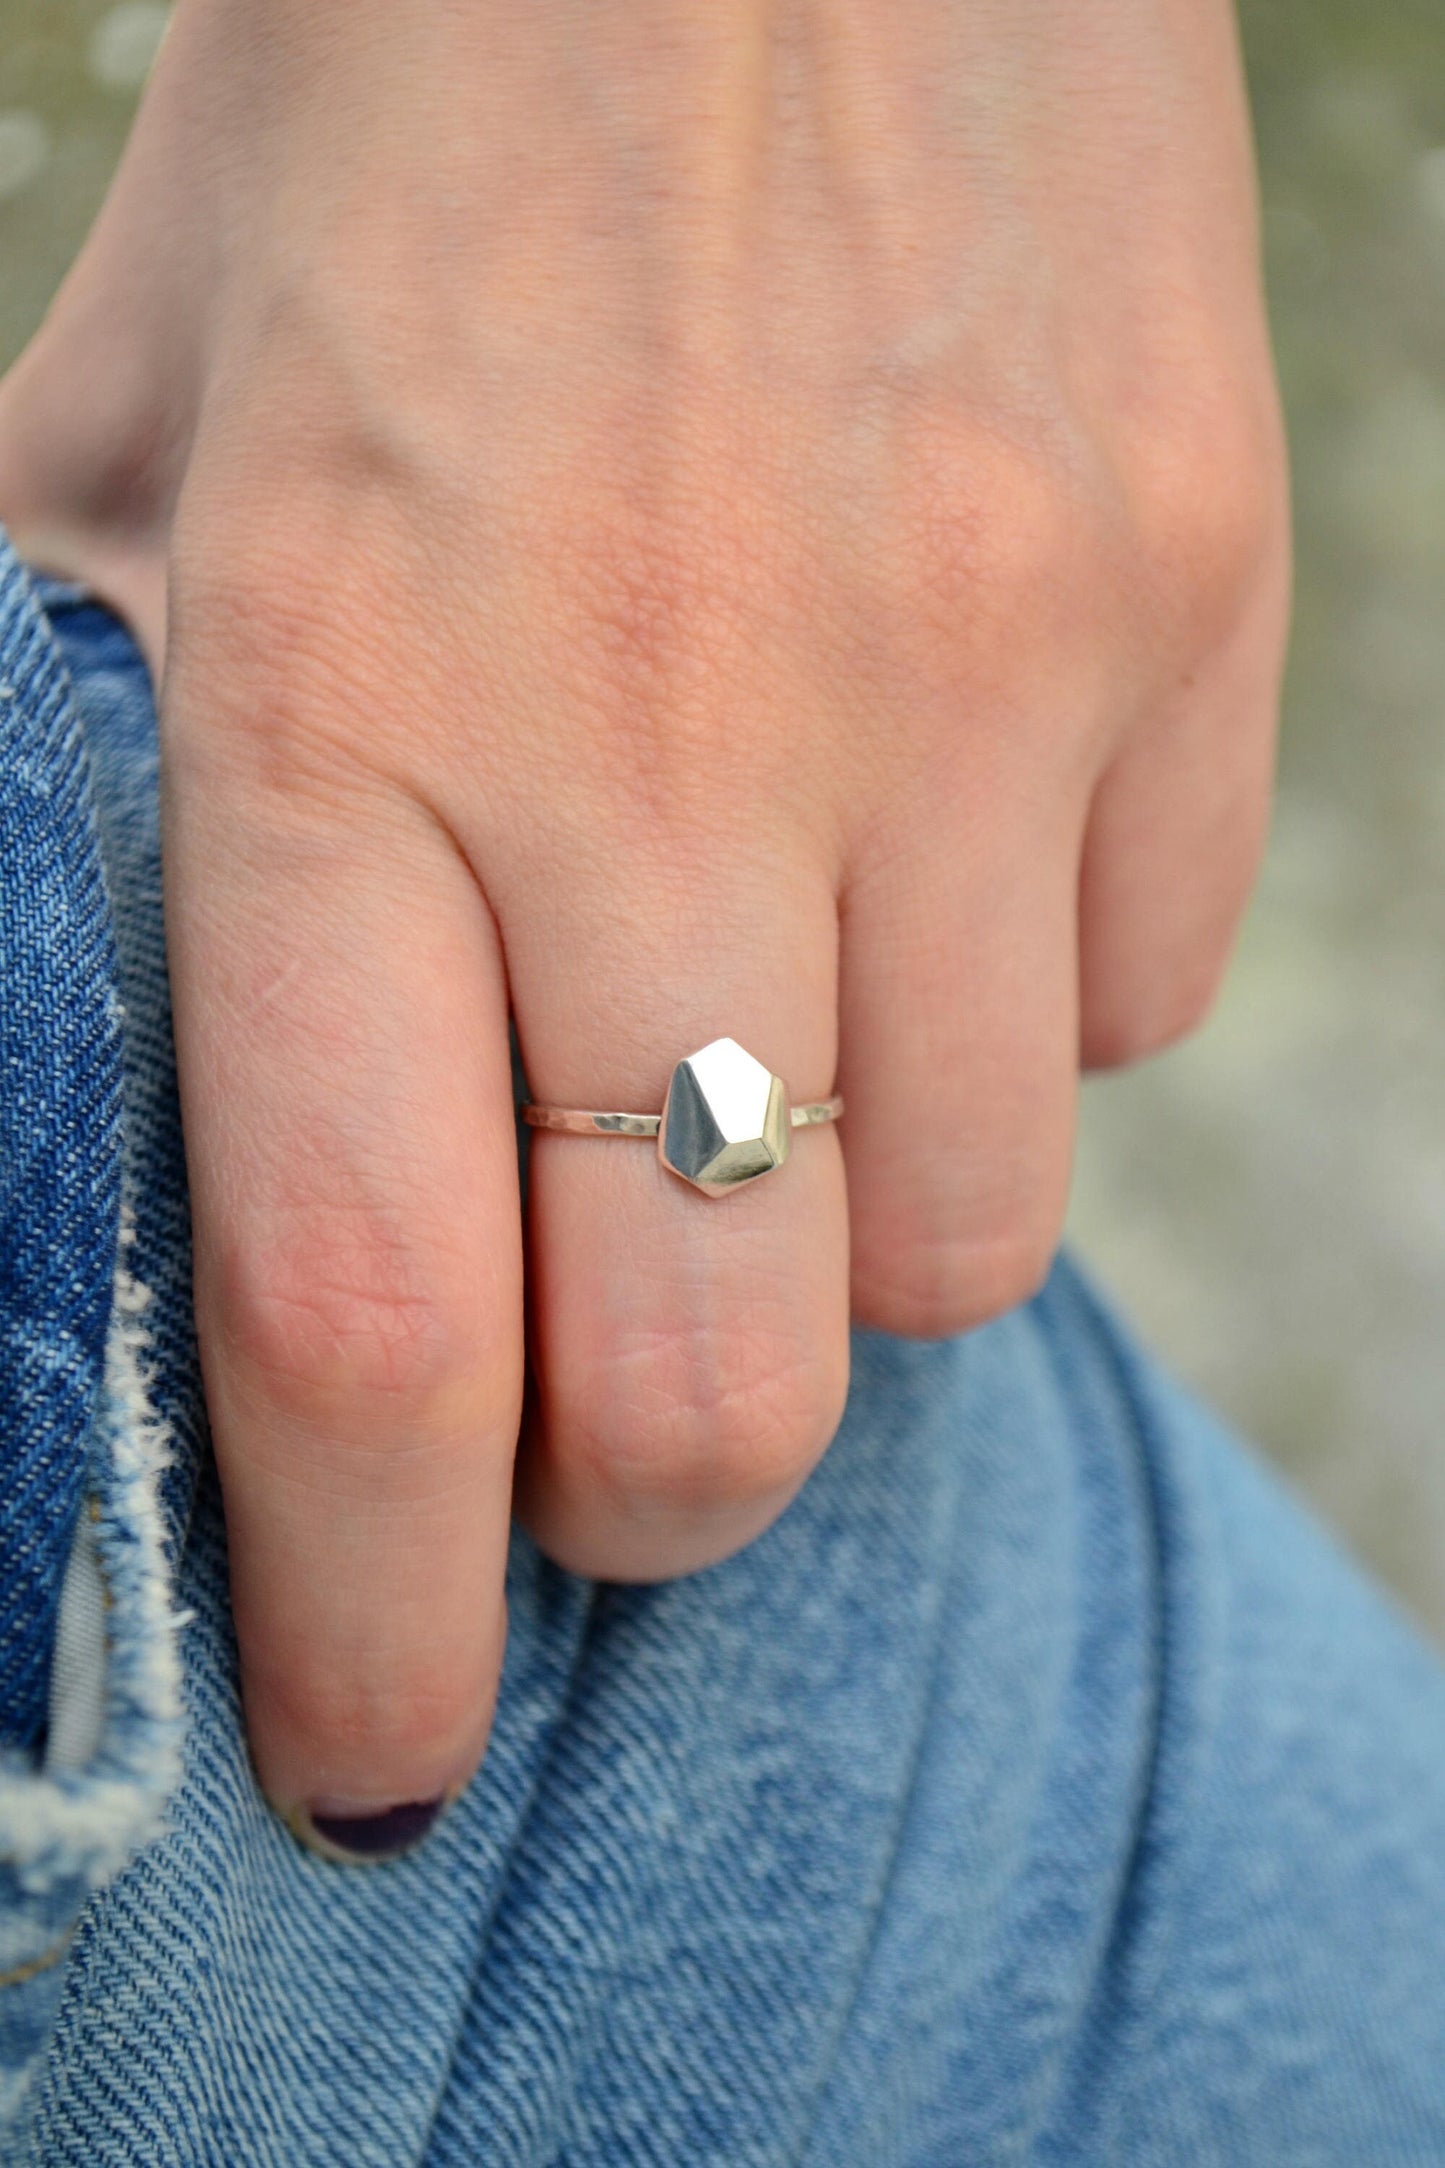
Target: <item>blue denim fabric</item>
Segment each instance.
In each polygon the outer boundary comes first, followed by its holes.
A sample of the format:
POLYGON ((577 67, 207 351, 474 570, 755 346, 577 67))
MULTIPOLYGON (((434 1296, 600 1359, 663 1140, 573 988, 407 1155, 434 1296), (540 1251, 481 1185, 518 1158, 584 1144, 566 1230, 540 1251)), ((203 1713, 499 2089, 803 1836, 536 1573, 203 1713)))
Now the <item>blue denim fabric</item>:
POLYGON ((34 1747, 44 1727, 59 1592, 78 1514, 88 1435, 100 1390, 115 1264, 114 1199, 119 1167, 121 1062, 113 944, 87 796, 83 747, 53 644, 12 582, 0 590, 0 830, 5 865, 0 885, 0 1405, 5 1417, 0 1505, 0 1740, 34 1747))
POLYGON ((5 1470, 50 1470, 11 1522, 47 1591, 18 1636, 39 1662, 76 1497, 90 1499, 109 1594, 105 1727, 93 1760, 60 1770, 14 1747, 0 1765, 0 2161, 82 2168, 542 2168, 973 2168, 1026 2161, 1047 2168, 1439 2168, 1445 2161, 1445 1677, 1408 1628, 1245 1453, 1153 1368, 1065 1263, 1036 1304, 967 1341, 926 1347, 860 1335, 847 1420, 823 1466, 776 1528, 728 1565, 653 1590, 590 1586, 556 1571, 519 1535, 509 1569, 510 1637, 493 1745, 481 1775, 423 1851, 391 1866, 349 1871, 302 1852, 257 1796, 240 1733, 219 1496, 206 1455, 187 1306, 185 1231, 159 917, 153 723, 144 673, 124 633, 80 597, 45 594, 75 693, 62 699, 44 627, 13 564, 0 565, 13 745, 40 778, 22 804, 27 856, 0 830, 0 923, 22 928, 3 986, 53 984, 42 1043, 8 1040, 6 1135, 38 1104, 71 1138, 64 1180, 6 1211, 47 1269, 6 1279, 18 1343, 57 1344, 55 1289, 90 1289, 84 1360, 0 1410, 5 1470), (22 913, 50 862, 93 898, 98 844, 113 910, 116 965, 102 924, 22 913), (123 1145, 135 1230, 123 1235, 115 1117, 66 1117, 44 1063, 82 1100, 113 1103, 114 968, 124 1004, 123 1145), (184 1779, 173 1771, 176 1651, 187 1709, 184 1779), (77 728, 93 775, 93 827, 78 782, 77 728))

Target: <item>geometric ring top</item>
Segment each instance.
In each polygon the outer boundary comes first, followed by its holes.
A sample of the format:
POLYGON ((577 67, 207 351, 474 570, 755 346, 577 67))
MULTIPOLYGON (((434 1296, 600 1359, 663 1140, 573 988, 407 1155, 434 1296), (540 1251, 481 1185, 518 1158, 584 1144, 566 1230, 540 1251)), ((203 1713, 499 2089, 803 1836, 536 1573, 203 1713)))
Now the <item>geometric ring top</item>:
POLYGON ((836 1121, 844 1111, 841 1097, 790 1106, 785 1084, 731 1038, 720 1038, 679 1062, 673 1070, 661 1114, 613 1112, 524 1104, 521 1116, 530 1126, 573 1134, 656 1139, 662 1165, 708 1196, 722 1196, 780 1167, 789 1155, 791 1131, 836 1121))

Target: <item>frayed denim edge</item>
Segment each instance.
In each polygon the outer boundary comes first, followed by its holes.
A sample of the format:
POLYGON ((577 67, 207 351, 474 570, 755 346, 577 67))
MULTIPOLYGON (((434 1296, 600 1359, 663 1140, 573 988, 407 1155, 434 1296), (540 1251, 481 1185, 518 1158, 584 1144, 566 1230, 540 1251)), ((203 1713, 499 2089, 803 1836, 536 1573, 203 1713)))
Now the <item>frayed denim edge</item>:
POLYGON ((151 1293, 129 1272, 126 1255, 135 1238, 133 1212, 123 1204, 104 1378, 89 1460, 87 1502, 96 1519, 96 1541, 107 1598, 105 1721, 99 1749, 86 1769, 52 1772, 0 1761, 0 1856, 25 1892, 41 1896, 61 1882, 99 1887, 116 1875, 141 1845, 158 1833, 181 1772, 182 1721, 178 1632, 187 1617, 172 1610, 158 1482, 170 1459, 170 1432, 151 1404, 146 1359, 150 1338, 143 1321, 151 1293))

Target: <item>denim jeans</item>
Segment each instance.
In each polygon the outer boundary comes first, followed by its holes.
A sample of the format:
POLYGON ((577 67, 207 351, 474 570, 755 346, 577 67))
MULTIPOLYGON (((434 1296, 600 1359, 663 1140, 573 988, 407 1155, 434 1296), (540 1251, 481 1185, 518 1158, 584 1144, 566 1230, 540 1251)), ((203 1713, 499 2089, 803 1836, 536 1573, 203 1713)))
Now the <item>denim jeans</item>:
POLYGON ((0 2160, 82 2168, 541 2168, 776 2168, 971 2168, 1028 2161, 1049 2168, 1386 2168, 1445 2163, 1445 1676, 1408 1627, 1250 1456, 1150 1364, 1066 1261, 1035 1304, 964 1341, 921 1346, 860 1334, 847 1419, 821 1468, 773 1530, 725 1565, 655 1589, 589 1585, 555 1569, 518 1533, 509 1565, 510 1635, 492 1749, 467 1795, 416 1855, 352 1870, 303 1852, 257 1794, 240 1725, 220 1498, 208 1453, 189 1309, 187 1230, 160 919, 154 711, 144 665, 121 627, 79 593, 30 582, 0 555, 0 2035, 0 2160))

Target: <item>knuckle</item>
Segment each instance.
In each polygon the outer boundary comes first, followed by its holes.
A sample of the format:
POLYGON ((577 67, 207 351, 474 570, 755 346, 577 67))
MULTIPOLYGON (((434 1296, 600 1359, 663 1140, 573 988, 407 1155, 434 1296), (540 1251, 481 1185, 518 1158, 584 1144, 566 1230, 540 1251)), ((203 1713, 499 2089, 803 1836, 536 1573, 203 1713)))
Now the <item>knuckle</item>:
POLYGON ((835 1363, 798 1341, 780 1342, 741 1332, 732 1341, 686 1334, 654 1338, 612 1366, 604 1390, 583 1393, 560 1428, 584 1463, 591 1483, 628 1513, 684 1520, 751 1507, 792 1493, 817 1461, 838 1426, 846 1393, 846 1354, 835 1363))
POLYGON ((982 623, 993 629, 1009 621, 1022 603, 1052 614, 1061 586, 1091 540, 1094 517, 1085 488, 1063 459, 1015 439, 1004 439, 958 408, 931 401, 911 427, 900 468, 904 523, 913 540, 904 557, 931 605, 955 641, 963 627, 982 623))
POLYGON ((220 1292, 220 1320, 227 1351, 281 1412, 308 1424, 327 1423, 344 1410, 357 1419, 370 1407, 379 1423, 431 1436, 464 1420, 470 1429, 501 1427, 498 1385, 507 1372, 491 1351, 479 1302, 459 1264, 422 1244, 387 1243, 359 1231, 328 1225, 297 1234, 282 1246, 242 1250, 230 1260, 220 1292))
POLYGON ((656 690, 669 690, 715 635, 737 577, 737 555, 726 550, 726 526, 675 505, 653 520, 640 519, 633 508, 603 501, 592 504, 585 519, 574 524, 556 554, 578 589, 578 615, 586 621, 590 654, 617 692, 620 706, 645 712, 654 704, 656 690))
POLYGON ((558 629, 554 661, 572 747, 591 755, 610 821, 641 846, 663 835, 691 835, 715 823, 719 784, 743 759, 761 803, 788 787, 787 734, 747 727, 742 752, 739 717, 755 699, 760 662, 781 623, 797 621, 799 598, 817 584, 807 568, 809 539, 757 479, 738 477, 734 455, 721 448, 709 461, 706 425, 680 424, 676 467, 645 488, 636 479, 640 456, 612 445, 585 476, 568 467, 546 503, 530 497, 510 508, 518 536, 543 573, 542 605, 558 629))
POLYGON ((225 526, 194 520, 173 546, 170 665, 165 699, 169 760, 214 769, 266 791, 273 803, 313 804, 329 817, 344 780, 400 767, 403 745, 396 733, 416 706, 400 675, 415 663, 415 647, 391 600, 404 584, 383 534, 369 530, 364 548, 357 546, 355 517, 344 540, 337 535, 321 493, 292 488, 281 491, 264 524, 236 513, 225 526), (366 731, 356 729, 358 710, 367 716, 366 731), (377 636, 391 619, 391 637, 377 636))
POLYGON ((1010 746, 1024 767, 1042 758, 1057 784, 1077 765, 1081 777, 1095 756, 1090 729, 1059 732, 1060 679, 1067 680, 1069 706, 1081 718, 1110 712, 1129 609, 1130 539, 1106 462, 1082 430, 1064 414, 1038 426, 992 427, 961 405, 933 401, 913 425, 899 468, 903 524, 892 549, 892 614, 911 664, 956 714, 960 700, 1010 717, 1010 746))
POLYGON ((329 573, 336 563, 335 540, 321 514, 318 492, 283 485, 266 511, 248 509, 244 501, 220 515, 198 511, 178 520, 171 544, 177 635, 196 639, 251 667, 274 659, 279 670, 288 663, 299 668, 331 614, 329 573))
POLYGON ((750 665, 749 652, 791 577, 781 566, 790 544, 775 512, 757 514, 750 543, 738 507, 721 501, 718 485, 692 485, 684 476, 675 483, 667 501, 644 516, 621 485, 580 487, 561 518, 539 512, 531 528, 558 585, 578 721, 627 757, 629 783, 681 795, 699 756, 709 768, 724 749, 724 733, 736 725, 726 690, 750 665))
POLYGON ((1287 551, 1288 509, 1281 435, 1269 385, 1199 372, 1101 434, 1058 406, 1035 422, 1004 426, 954 394, 914 388, 902 416, 895 486, 900 545, 889 553, 898 578, 907 582, 910 618, 971 683, 1024 674, 1066 653, 1080 663, 1101 647, 1112 653, 1137 643, 1138 619, 1168 631, 1171 646, 1204 651, 1223 640, 1287 551), (1017 637, 1021 621, 1033 629, 1027 644, 1017 637))
POLYGON ((1287 547, 1287 493, 1277 432, 1269 419, 1226 388, 1182 400, 1134 434, 1124 457, 1124 483, 1135 540, 1151 592, 1188 645, 1203 651, 1221 643, 1235 626, 1277 556, 1287 547))
POLYGON ((1018 1219, 995 1231, 922 1240, 916 1238, 870 1245, 872 1254, 854 1266, 854 1308, 861 1322, 906 1338, 941 1339, 969 1331, 1029 1301, 1045 1283, 1051 1267, 1059 1230, 1053 1219, 1030 1224, 1018 1219))

